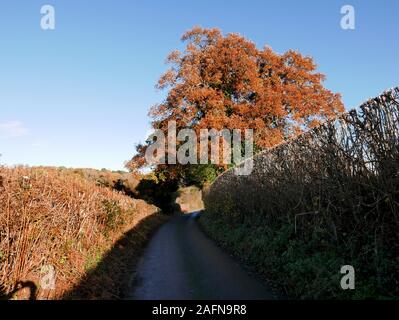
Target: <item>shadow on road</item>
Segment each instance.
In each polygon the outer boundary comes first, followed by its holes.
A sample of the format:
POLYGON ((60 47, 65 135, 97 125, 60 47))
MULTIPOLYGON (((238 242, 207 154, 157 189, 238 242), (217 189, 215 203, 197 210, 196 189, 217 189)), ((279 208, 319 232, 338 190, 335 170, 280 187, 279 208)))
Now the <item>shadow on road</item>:
POLYGON ((136 285, 126 298, 137 300, 252 300, 275 299, 274 294, 265 286, 251 275, 236 261, 221 249, 209 238, 203 233, 198 224, 199 212, 185 215, 176 215, 169 221, 157 230, 145 250, 137 266, 136 285))
POLYGON ((104 257, 97 267, 88 272, 83 278, 78 285, 64 295, 61 299, 66 300, 75 300, 88 299, 92 300, 103 299, 123 299, 130 286, 132 279, 135 265, 139 258, 146 243, 156 228, 168 219, 168 216, 161 214, 155 214, 143 220, 134 228, 125 234, 104 257))

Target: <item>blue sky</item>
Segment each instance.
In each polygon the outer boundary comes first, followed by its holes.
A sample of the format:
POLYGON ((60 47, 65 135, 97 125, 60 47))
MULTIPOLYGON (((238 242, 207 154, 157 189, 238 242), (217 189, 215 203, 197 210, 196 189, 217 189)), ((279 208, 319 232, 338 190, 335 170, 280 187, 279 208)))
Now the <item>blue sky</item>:
POLYGON ((340 92, 348 110, 387 88, 398 85, 399 66, 397 62, 399 23, 399 1, 306 0, 302 1, 214 0, 188 1, 83 0, 43 1, 2 0, 0 6, 0 143, 1 163, 9 165, 20 164, 123 169, 123 163, 134 154, 134 145, 144 139, 149 129, 148 108, 163 99, 164 94, 153 87, 165 69, 164 60, 169 52, 182 46, 180 38, 183 33, 195 25, 220 28, 225 32, 238 32, 252 40, 260 47, 267 44, 280 54, 293 47, 304 54, 313 56, 321 71, 327 75, 326 87, 335 92, 340 92), (56 11, 56 30, 46 32, 40 28, 40 7, 46 4, 53 5, 56 11), (342 30, 340 26, 340 8, 346 4, 353 5, 356 11, 356 30, 342 30))

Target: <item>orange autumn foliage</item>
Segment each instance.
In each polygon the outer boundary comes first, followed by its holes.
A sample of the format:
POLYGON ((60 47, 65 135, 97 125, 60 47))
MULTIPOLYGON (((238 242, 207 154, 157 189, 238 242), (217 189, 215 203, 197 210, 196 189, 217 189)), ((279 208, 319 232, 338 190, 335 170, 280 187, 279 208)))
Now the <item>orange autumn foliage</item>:
MULTIPOLYGON (((254 43, 237 34, 228 34, 224 36, 219 29, 205 29, 196 27, 183 35, 182 39, 187 45, 184 52, 173 51, 166 60, 172 67, 160 78, 157 87, 168 91, 165 101, 153 107, 150 112, 154 129, 167 130, 167 123, 172 120, 177 121, 177 128, 210 129, 254 129, 254 142, 260 148, 268 148, 307 130, 325 120, 335 117, 344 110, 340 95, 323 88, 324 75, 316 71, 316 66, 311 57, 306 57, 295 51, 291 50, 281 55, 274 52, 268 47, 259 50, 254 43)), ((147 145, 141 145, 137 147, 138 155, 130 162, 130 167, 140 167, 144 164, 143 157, 147 145)))

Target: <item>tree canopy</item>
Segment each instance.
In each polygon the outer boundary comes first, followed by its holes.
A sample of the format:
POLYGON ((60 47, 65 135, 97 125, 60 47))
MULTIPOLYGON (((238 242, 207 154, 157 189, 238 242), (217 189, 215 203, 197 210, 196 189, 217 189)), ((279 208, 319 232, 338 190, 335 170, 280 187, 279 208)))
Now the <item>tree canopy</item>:
MULTIPOLYGON (((335 117, 344 110, 340 95, 327 90, 323 85, 326 76, 316 71, 317 67, 312 58, 291 50, 282 54, 275 53, 269 46, 259 50, 254 43, 237 34, 223 35, 219 29, 204 29, 200 27, 195 27, 183 35, 182 40, 186 45, 184 52, 174 51, 168 56, 167 61, 172 67, 158 80, 157 88, 167 91, 167 97, 163 102, 152 107, 150 112, 153 128, 166 131, 170 120, 176 121, 178 129, 184 128, 201 129, 254 129, 254 143, 259 148, 268 148, 280 143, 319 124, 328 119, 335 117)), ((128 165, 132 169, 145 165, 143 156, 149 143, 137 147, 138 153, 128 165)))

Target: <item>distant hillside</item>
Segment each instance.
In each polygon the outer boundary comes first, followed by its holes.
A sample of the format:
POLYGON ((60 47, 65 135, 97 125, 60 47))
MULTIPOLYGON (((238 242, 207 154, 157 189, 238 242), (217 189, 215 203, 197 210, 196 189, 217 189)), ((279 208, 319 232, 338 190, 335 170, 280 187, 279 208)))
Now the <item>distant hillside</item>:
POLYGON ((136 195, 136 189, 142 178, 139 174, 133 174, 128 172, 120 171, 112 171, 104 169, 100 170, 88 168, 76 168, 54 167, 37 167, 43 169, 53 169, 70 174, 75 174, 85 179, 94 183, 99 186, 106 187, 120 191, 128 195, 135 197, 136 195))
POLYGON ((128 195, 134 196, 136 193, 136 188, 141 180, 141 176, 137 175, 133 175, 132 173, 120 171, 99 170, 91 169, 68 169, 74 171, 72 172, 79 174, 84 178, 90 181, 92 181, 101 186, 109 187, 125 193, 128 195))

